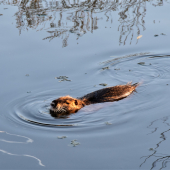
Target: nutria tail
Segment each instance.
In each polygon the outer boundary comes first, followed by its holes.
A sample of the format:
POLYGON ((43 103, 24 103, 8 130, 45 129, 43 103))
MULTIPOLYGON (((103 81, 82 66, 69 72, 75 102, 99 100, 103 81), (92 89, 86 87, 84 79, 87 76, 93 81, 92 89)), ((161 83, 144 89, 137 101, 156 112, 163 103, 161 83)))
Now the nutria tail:
POLYGON ((131 85, 135 87, 135 88, 139 86, 141 83, 135 83, 131 85))
POLYGON ((141 83, 141 82, 136 83, 132 84, 132 80, 131 82, 129 82, 125 85, 135 86, 133 87, 137 87, 142 84, 141 83))

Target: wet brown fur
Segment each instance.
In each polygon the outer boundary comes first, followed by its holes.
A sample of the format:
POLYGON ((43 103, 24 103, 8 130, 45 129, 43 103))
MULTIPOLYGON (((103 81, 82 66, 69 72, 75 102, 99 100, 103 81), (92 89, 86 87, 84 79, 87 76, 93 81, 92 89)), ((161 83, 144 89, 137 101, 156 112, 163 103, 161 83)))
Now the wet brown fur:
POLYGON ((126 97, 132 93, 136 88, 138 85, 139 87, 139 83, 132 84, 131 82, 124 85, 119 85, 102 89, 95 91, 84 96, 80 98, 74 98, 70 96, 64 96, 52 101, 51 106, 50 112, 52 116, 57 117, 57 114, 62 115, 67 115, 71 113, 75 113, 76 112, 86 105, 105 102, 111 102, 120 100, 126 97))

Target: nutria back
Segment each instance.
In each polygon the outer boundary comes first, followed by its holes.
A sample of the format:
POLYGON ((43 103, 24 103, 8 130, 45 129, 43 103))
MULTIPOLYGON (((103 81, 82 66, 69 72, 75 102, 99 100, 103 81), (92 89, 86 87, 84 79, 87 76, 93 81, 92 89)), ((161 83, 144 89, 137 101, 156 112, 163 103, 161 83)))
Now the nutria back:
POLYGON ((136 83, 132 85, 133 84, 129 83, 125 85, 119 85, 98 90, 88 94, 78 99, 80 99, 84 101, 86 105, 98 103, 107 102, 111 102, 120 100, 126 97, 132 93, 136 88, 136 87, 140 84, 136 83))

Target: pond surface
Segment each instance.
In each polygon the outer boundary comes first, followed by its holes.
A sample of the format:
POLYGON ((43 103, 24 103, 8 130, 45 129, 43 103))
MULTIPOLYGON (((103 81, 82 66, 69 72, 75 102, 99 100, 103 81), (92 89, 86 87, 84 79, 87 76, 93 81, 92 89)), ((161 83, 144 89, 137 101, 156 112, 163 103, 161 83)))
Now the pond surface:
POLYGON ((112 0, 75 1, 64 0, 58 1, 22 0, 0 0, 0 47, 0 76, 1 80, 0 87, 0 158, 1 169, 123 169, 170 169, 169 139, 170 135, 169 99, 170 93, 170 33, 169 29, 170 25, 169 15, 170 1, 146 1, 140 0, 124 1, 112 0), (105 83, 107 87, 130 82, 140 82, 141 84, 133 94, 126 98, 117 102, 103 103, 87 106, 63 120, 51 117, 49 110, 51 101, 61 96, 68 95, 75 97, 80 97, 86 94, 104 87, 98 84, 105 83), (66 76, 66 79, 56 79, 61 76, 66 76))

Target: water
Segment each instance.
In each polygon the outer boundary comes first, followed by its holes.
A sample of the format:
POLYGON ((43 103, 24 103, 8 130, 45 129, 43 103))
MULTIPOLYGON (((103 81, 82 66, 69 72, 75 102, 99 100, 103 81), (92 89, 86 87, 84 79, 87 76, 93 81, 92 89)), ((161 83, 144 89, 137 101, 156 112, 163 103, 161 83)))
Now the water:
POLYGON ((0 97, 0 158, 1 169, 170 169, 170 155, 168 151, 170 126, 169 115, 170 71, 169 28, 170 24, 169 17, 169 1, 42 1, 5 1, 0 1, 0 19, 1 23, 0 30, 1 37, 0 42, 1 49, 0 58, 0 97), (141 82, 136 92, 121 101, 104 103, 87 106, 65 119, 55 119, 49 113, 49 106, 51 101, 61 96, 68 95, 75 97, 79 97, 104 87, 98 84, 105 83, 109 86, 124 84, 131 81, 134 83, 141 82), (62 81, 55 77, 67 76, 69 81, 62 81))

